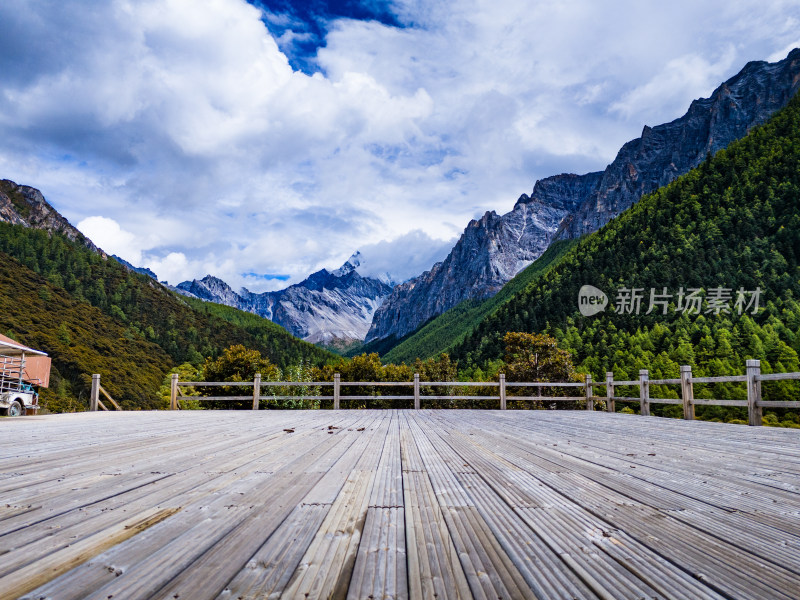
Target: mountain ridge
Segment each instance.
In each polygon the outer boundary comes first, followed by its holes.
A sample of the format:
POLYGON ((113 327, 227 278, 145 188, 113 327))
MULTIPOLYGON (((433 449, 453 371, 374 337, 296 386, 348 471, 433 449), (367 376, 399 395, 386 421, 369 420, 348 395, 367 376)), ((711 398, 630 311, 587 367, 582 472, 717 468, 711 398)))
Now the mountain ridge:
POLYGON ((575 238, 594 231, 631 206, 642 196, 671 182, 735 140, 743 137, 755 126, 762 124, 773 114, 788 103, 800 86, 800 49, 795 49, 784 59, 775 63, 760 61, 750 61, 735 75, 718 86, 709 97, 694 100, 684 115, 672 121, 652 127, 644 125, 641 136, 624 144, 613 161, 605 170, 597 186, 573 213, 565 221, 555 238, 575 238), (677 149, 669 141, 677 139, 682 140, 677 149))
MULTIPOLYGON (((598 379, 612 369, 618 379, 633 379, 641 368, 649 368, 651 379, 676 378, 681 365, 690 365, 697 377, 740 373, 746 359, 759 359, 765 372, 800 370, 800 277, 800 94, 768 121, 673 182, 643 197, 641 201, 599 230, 581 238, 549 271, 540 273, 525 288, 484 319, 452 348, 452 357, 467 369, 486 369, 503 354, 503 335, 507 331, 548 333, 575 357, 575 363, 598 379), (579 292, 587 283, 607 293, 610 301, 608 309, 587 317, 579 311, 579 292), (680 304, 681 292, 692 287, 705 291, 703 304, 695 313, 680 304), (620 293, 634 289, 643 290, 642 310, 626 310, 620 303, 620 293), (712 304, 713 290, 729 290, 731 300, 718 311, 712 304), (648 308, 651 290, 666 297, 670 304, 651 312, 648 308), (758 302, 751 307, 736 304, 739 291, 758 302)), ((736 398, 743 390, 732 384, 701 387, 702 398, 736 398)), ((774 399, 796 399, 798 388, 771 386, 774 399)), ((676 389, 661 385, 650 394, 665 398, 677 398, 676 389)))
POLYGON ((762 123, 791 99, 800 85, 800 49, 795 49, 784 59, 775 63, 752 61, 716 89, 708 99, 694 100, 686 114, 668 123, 653 127, 645 126, 640 137, 625 143, 606 170, 581 175, 561 174, 538 180, 530 196, 522 194, 511 212, 501 216, 489 210, 481 219, 471 221, 447 258, 419 276, 397 287, 376 312, 365 341, 372 342, 389 338, 402 339, 426 322, 467 299, 483 299, 494 294, 518 272, 539 257, 553 240, 575 238, 597 229, 628 208, 642 196, 695 167, 710 153, 745 135, 750 128, 762 123), (505 252, 505 241, 529 221, 531 225, 518 240, 527 246, 505 252), (517 270, 503 267, 517 264, 517 270))
POLYGON ((106 253, 98 247, 87 237, 76 228, 51 205, 46 200, 40 190, 26 185, 21 185, 7 179, 1 179, 0 184, 0 221, 29 228, 44 230, 51 234, 60 233, 68 239, 79 243, 106 258, 106 253))
POLYGON ((322 269, 310 275, 299 283, 278 291, 254 293, 244 288, 237 292, 219 278, 209 275, 199 280, 180 282, 174 289, 180 293, 204 300, 219 303, 257 314, 282 326, 293 335, 312 343, 338 346, 362 341, 371 323, 374 312, 391 291, 392 286, 379 279, 361 276, 356 269, 360 266, 360 253, 356 252, 340 267, 332 271, 322 269))
POLYGON ((107 254, 76 228, 51 205, 46 200, 40 190, 5 179, 0 181, 0 222, 46 231, 50 234, 60 234, 107 259, 112 258, 128 270, 148 277, 160 285, 184 295, 222 304, 259 315, 285 328, 293 335, 318 344, 344 345, 363 340, 375 310, 392 289, 391 284, 381 279, 362 277, 357 271, 361 261, 360 253, 356 252, 339 268, 333 271, 323 269, 310 275, 304 281, 277 292, 258 294, 245 289, 238 293, 222 280, 210 275, 202 279, 171 286, 160 283, 156 275, 149 269, 135 266, 121 257, 107 254))
POLYGON ((158 389, 170 369, 187 362, 197 368, 208 357, 216 357, 231 345, 242 344, 261 353, 282 369, 302 364, 324 364, 335 356, 316 346, 295 338, 278 325, 252 314, 179 296, 147 276, 132 272, 119 263, 62 234, 17 223, 0 222, 0 331, 15 340, 47 352, 53 360, 51 388, 43 393, 44 404, 52 411, 85 409, 93 372, 101 374, 106 388, 125 409, 150 409, 162 407, 158 389))

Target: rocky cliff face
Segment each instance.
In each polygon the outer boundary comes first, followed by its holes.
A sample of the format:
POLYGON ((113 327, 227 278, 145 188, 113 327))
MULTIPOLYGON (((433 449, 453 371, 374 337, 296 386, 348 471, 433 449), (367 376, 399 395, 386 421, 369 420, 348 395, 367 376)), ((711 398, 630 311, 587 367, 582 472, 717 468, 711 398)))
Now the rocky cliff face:
POLYGON ((643 130, 641 137, 625 144, 615 159, 604 171, 582 175, 562 174, 537 181, 530 196, 522 194, 511 213, 500 216, 491 211, 477 221, 471 221, 448 257, 429 271, 397 287, 376 312, 365 341, 402 337, 465 299, 480 299, 494 294, 517 273, 541 255, 553 239, 577 237, 595 230, 629 207, 645 194, 667 184, 701 163, 708 153, 713 153, 740 138, 788 103, 800 87, 800 50, 793 50, 786 59, 777 63, 751 62, 738 74, 717 88, 709 99, 694 100, 685 116, 672 122, 643 130))
POLYGON ((576 211, 567 218, 558 234, 557 238, 573 238, 594 231, 631 206, 644 195, 671 182, 701 163, 705 158, 744 136, 754 127, 764 123, 775 112, 786 105, 800 87, 800 49, 795 49, 785 59, 777 63, 749 62, 739 73, 718 87, 709 98, 695 100, 685 115, 674 121, 654 127, 644 127, 641 137, 625 144, 614 160, 605 170, 596 188, 587 195, 576 211))
POLYGON ((324 269, 313 274, 300 283, 279 291, 257 294, 244 289, 238 294, 223 281, 210 275, 200 280, 183 282, 176 287, 177 291, 194 297, 227 305, 258 314, 282 326, 294 335, 313 343, 342 344, 363 340, 372 321, 374 312, 392 290, 391 286, 379 280, 361 276, 357 271, 360 256, 356 254, 340 268, 332 272, 324 269))
POLYGON ((17 184, 9 180, 0 180, 0 221, 16 224, 31 228, 45 230, 51 233, 60 233, 72 241, 76 241, 106 257, 105 253, 96 246, 46 201, 39 189, 17 184))
POLYGON ((113 254, 110 256, 129 270, 140 274, 145 275, 158 282, 158 276, 151 270, 147 268, 141 267, 137 267, 120 257, 113 254))
MULTIPOLYGON (((494 294, 516 274, 544 252, 565 216, 576 207, 577 200, 569 194, 561 194, 558 178, 575 179, 574 174, 555 177, 543 185, 537 185, 531 196, 523 195, 512 211, 499 217, 494 211, 485 213, 480 219, 471 221, 447 258, 423 274, 396 287, 384 304, 376 311, 366 342, 391 336, 401 337, 465 299, 485 298, 494 294)), ((593 176, 584 176, 591 185, 593 176)))

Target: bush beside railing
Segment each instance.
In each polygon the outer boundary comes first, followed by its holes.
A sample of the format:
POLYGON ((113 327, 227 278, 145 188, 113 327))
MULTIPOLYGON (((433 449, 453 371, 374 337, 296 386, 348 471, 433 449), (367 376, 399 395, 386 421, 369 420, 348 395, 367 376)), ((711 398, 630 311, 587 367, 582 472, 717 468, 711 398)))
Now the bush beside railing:
POLYGON ((747 360, 745 375, 694 377, 690 366, 680 366, 680 378, 650 380, 648 370, 641 370, 637 380, 614 380, 613 372, 606 373, 606 382, 594 382, 588 374, 583 382, 507 382, 504 374, 500 374, 496 382, 421 381, 416 373, 413 381, 399 382, 345 382, 336 372, 333 381, 303 382, 279 381, 262 381, 259 373, 251 382, 182 382, 176 373, 171 378, 170 410, 180 409, 180 400, 221 401, 251 401, 253 410, 259 410, 261 401, 302 399, 318 401, 332 400, 334 409, 340 409, 342 401, 374 400, 377 396, 357 395, 342 395, 342 387, 411 387, 414 394, 378 396, 382 400, 413 400, 415 410, 420 410, 423 401, 464 400, 498 401, 500 410, 505 410, 509 400, 525 402, 585 402, 585 409, 593 411, 595 402, 604 402, 607 412, 615 412, 616 401, 638 403, 641 415, 650 415, 650 404, 669 404, 682 405, 684 419, 695 419, 695 406, 704 405, 747 407, 749 426, 762 425, 762 408, 800 408, 800 401, 763 401, 761 395, 761 385, 763 381, 800 380, 800 373, 761 374, 760 360, 747 360), (694 399, 694 387, 695 383, 745 383, 747 391, 747 399, 694 399), (179 389, 186 386, 201 387, 252 387, 252 394, 235 396, 182 396, 179 389), (462 395, 421 394, 421 387, 462 387, 498 388, 498 395, 462 395), (263 395, 262 390, 271 387, 323 387, 332 388, 333 395, 263 395), (650 397, 650 385, 680 385, 680 399, 650 397), (543 396, 540 390, 554 388, 581 388, 581 396, 543 396), (635 386, 639 388, 639 396, 615 396, 615 389, 623 386, 635 386), (509 388, 538 388, 539 394, 535 396, 509 394, 509 388), (595 386, 606 388, 606 396, 595 396, 593 390, 595 386))

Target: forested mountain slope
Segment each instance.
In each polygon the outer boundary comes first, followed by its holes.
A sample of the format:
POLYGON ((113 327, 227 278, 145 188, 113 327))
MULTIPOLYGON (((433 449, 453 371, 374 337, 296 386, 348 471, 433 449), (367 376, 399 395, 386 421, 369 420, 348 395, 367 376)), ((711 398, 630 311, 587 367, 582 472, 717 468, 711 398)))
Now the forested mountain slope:
POLYGON ((7 254, 0 252, 0 332, 27 345, 46 351, 52 359, 50 388, 41 390, 41 405, 53 410, 66 411, 78 410, 87 406, 92 373, 100 373, 103 386, 126 408, 157 408, 156 393, 164 375, 176 362, 160 346, 140 336, 130 335, 125 323, 120 323, 85 301, 75 299, 65 289, 57 287, 7 254))
POLYGON ((244 344, 263 353, 275 364, 284 367, 304 361, 320 365, 334 358, 333 354, 293 337, 281 327, 265 319, 230 308, 199 302, 189 302, 146 276, 131 272, 116 261, 86 247, 81 240, 72 241, 60 234, 0 222, 0 274, 3 278, 0 287, 0 332, 50 353, 56 370, 55 386, 64 397, 85 400, 91 372, 99 372, 104 378, 104 384, 126 408, 154 408, 161 379, 171 367, 184 362, 201 363, 204 357, 215 356, 232 344, 244 344))
MULTIPOLYGON (((450 352, 455 345, 460 342, 484 319, 524 289, 544 272, 558 262, 565 252, 575 244, 575 240, 565 240, 553 243, 544 254, 506 284, 498 294, 483 300, 466 300, 444 313, 434 318, 397 344, 381 357, 384 362, 396 363, 405 362, 410 363, 417 359, 431 358, 443 352, 450 352)), ((368 343, 361 351, 371 352, 372 348, 368 343)), ((378 340, 375 344, 380 344, 385 340, 378 340)))
MULTIPOLYGON (((795 97, 785 109, 741 140, 730 145, 675 182, 651 194, 598 231, 581 239, 558 263, 480 323, 452 352, 466 369, 487 368, 502 355, 502 338, 506 331, 549 332, 575 354, 576 362, 597 378, 612 369, 623 378, 635 376, 639 368, 651 368, 651 376, 676 377, 678 364, 693 364, 698 374, 742 373, 746 357, 761 359, 765 370, 797 370, 800 345, 800 269, 800 98, 795 97), (610 301, 606 311, 585 318, 578 312, 578 292, 583 285, 593 285, 607 293, 610 301), (679 289, 702 288, 707 298, 698 315, 679 310, 679 289), (613 312, 621 289, 643 289, 640 314, 613 312), (724 288, 732 296, 725 310, 717 312, 707 301, 714 288, 724 288), (760 289, 759 312, 736 304, 739 289, 750 292, 760 289), (660 304, 648 315, 651 291, 672 294, 666 315, 660 304)), ((742 295, 748 303, 753 294, 742 295)))
POLYGON ((709 152, 713 153, 745 135, 754 127, 765 123, 775 112, 784 107, 800 88, 800 49, 794 49, 784 60, 774 63, 751 61, 736 75, 720 85, 708 98, 694 100, 685 115, 671 122, 643 129, 641 136, 625 144, 604 171, 581 175, 560 174, 537 181, 530 196, 522 194, 512 211, 504 215, 488 212, 481 218, 471 221, 447 258, 419 276, 396 287, 376 312, 366 341, 402 339, 426 322, 463 301, 483 299, 495 294, 515 275, 540 256, 554 239, 572 239, 594 231, 629 208, 643 196, 667 184, 701 163, 709 152))

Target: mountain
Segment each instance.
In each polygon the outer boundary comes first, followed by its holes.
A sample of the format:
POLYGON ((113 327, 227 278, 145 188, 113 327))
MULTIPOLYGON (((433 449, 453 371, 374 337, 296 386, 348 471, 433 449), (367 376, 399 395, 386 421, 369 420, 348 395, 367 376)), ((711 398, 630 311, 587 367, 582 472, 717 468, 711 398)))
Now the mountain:
POLYGON ((693 101, 685 115, 671 122, 654 127, 644 127, 641 137, 625 144, 577 209, 565 221, 557 238, 575 238, 594 231, 631 206, 642 196, 668 184, 682 174, 699 165, 707 156, 727 147, 729 143, 746 135, 750 129, 767 121, 769 117, 789 102, 800 86, 800 49, 795 49, 783 60, 776 63, 750 62, 736 75, 719 86, 710 97, 693 101))
POLYGON ((515 275, 543 253, 553 240, 574 238, 595 230, 628 208, 642 196, 674 180, 732 141, 741 137, 787 103, 800 88, 800 50, 793 50, 786 59, 776 63, 752 62, 715 90, 710 98, 694 101, 684 116, 670 123, 651 128, 645 127, 641 137, 624 145, 613 162, 603 171, 583 175, 563 174, 537 181, 530 196, 522 194, 511 212, 501 216, 489 211, 479 220, 472 220, 448 257, 420 276, 397 287, 376 312, 365 341, 400 340, 433 318, 465 300, 479 300, 493 295, 515 275))
POLYGON ((322 269, 299 283, 276 292, 254 293, 244 289, 237 293, 224 281, 209 275, 200 280, 182 282, 176 286, 177 291, 186 295, 208 301, 235 307, 264 317, 280 325, 292 334, 309 342, 334 346, 363 341, 372 320, 374 312, 392 290, 391 285, 381 280, 362 276, 356 271, 361 263, 360 253, 356 253, 341 267, 333 271, 322 269))
MULTIPOLYGON (((692 365, 695 377, 742 373, 745 359, 760 359, 763 371, 799 371, 800 333, 800 114, 800 94, 766 123, 712 156, 684 176, 650 194, 596 232, 584 236, 549 269, 538 274, 525 287, 484 319, 451 351, 466 373, 489 369, 503 355, 503 335, 509 331, 549 333, 558 339, 559 345, 571 352, 577 365, 597 380, 613 369, 616 379, 635 379, 640 368, 650 368, 650 379, 677 378, 680 365, 692 365), (600 313, 584 317, 579 310, 579 290, 590 284, 608 296, 609 306, 600 313), (680 293, 698 287, 704 300, 698 311, 687 310, 680 293), (643 299, 638 310, 623 301, 636 288, 643 299), (654 294, 663 295, 664 304, 653 304, 654 294)), ((699 385, 695 390, 696 398, 743 398, 742 384, 699 385)), ((800 389, 795 382, 763 387, 775 400, 796 399, 800 389)), ((675 386, 652 386, 651 397, 677 398, 675 386)), ((704 411, 722 411, 722 407, 703 407, 704 411)))
MULTIPOLYGON (((375 310, 393 288, 386 280, 363 277, 357 272, 361 262, 360 253, 355 253, 343 266, 332 272, 324 269, 310 276, 302 282, 279 292, 256 294, 244 289, 239 293, 235 292, 224 282, 212 276, 190 282, 184 282, 172 290, 184 295, 233 307, 259 315, 280 325, 296 336, 314 343, 330 345, 344 345, 364 339, 375 310)), ((109 257, 49 204, 38 189, 6 180, 0 180, 0 221, 63 236, 106 258, 109 257)), ((156 274, 148 269, 136 267, 117 256, 110 257, 130 271, 145 275, 157 282, 156 274)))
POLYGON ((127 261, 116 255, 112 255, 110 256, 129 270, 140 274, 145 275, 158 282, 158 276, 150 269, 141 267, 137 267, 127 261))
POLYGON ((484 319, 520 292, 543 272, 559 262, 560 258, 577 242, 573 240, 559 240, 552 243, 542 255, 512 279, 495 295, 482 300, 466 300, 429 321, 413 333, 386 350, 380 347, 381 341, 373 342, 362 347, 359 352, 378 352, 385 363, 412 363, 419 358, 423 359, 435 357, 443 352, 449 353, 484 319))
MULTIPOLYGON (((40 389, 40 405, 53 412, 69 412, 87 409, 92 373, 100 373, 103 387, 126 409, 151 409, 160 407, 158 391, 167 372, 176 365, 176 361, 159 344, 143 335, 132 335, 130 324, 115 318, 51 282, 9 254, 0 251, 0 332, 22 343, 47 352, 52 360, 49 389, 40 389)), ((7 246, 9 229, 22 227, 0 224, 0 245, 7 246)), ((30 247, 48 248, 51 241, 46 235, 33 235, 39 243, 30 247)))
MULTIPOLYGON (((397 286, 381 307, 377 310, 366 338, 367 343, 393 336, 399 338, 414 330, 423 323, 465 300, 487 298, 498 292, 510 279, 544 252, 565 216, 578 205, 579 198, 556 193, 563 187, 555 180, 537 184, 531 197, 523 196, 511 212, 499 217, 494 211, 485 213, 481 219, 471 221, 455 246, 445 260, 434 265, 432 269, 415 278, 397 286)), ((576 176, 564 175, 565 180, 576 176)))
POLYGON ((0 332, 24 344, 44 350, 53 358, 50 390, 43 390, 42 402, 53 411, 85 409, 92 373, 101 373, 103 385, 125 409, 148 409, 160 407, 159 388, 168 372, 185 361, 199 366, 205 357, 214 357, 233 344, 243 344, 260 352, 281 368, 294 367, 301 362, 321 365, 335 358, 332 353, 293 337, 280 326, 252 314, 179 296, 149 277, 131 271, 102 252, 47 203, 38 190, 6 181, 0 185, 0 212, 0 332))
POLYGON ((3 179, 0 183, 0 221, 29 228, 44 230, 52 234, 57 232, 70 240, 79 243, 87 248, 104 256, 104 252, 78 230, 65 218, 49 204, 39 190, 25 185, 19 185, 12 181, 3 179))

